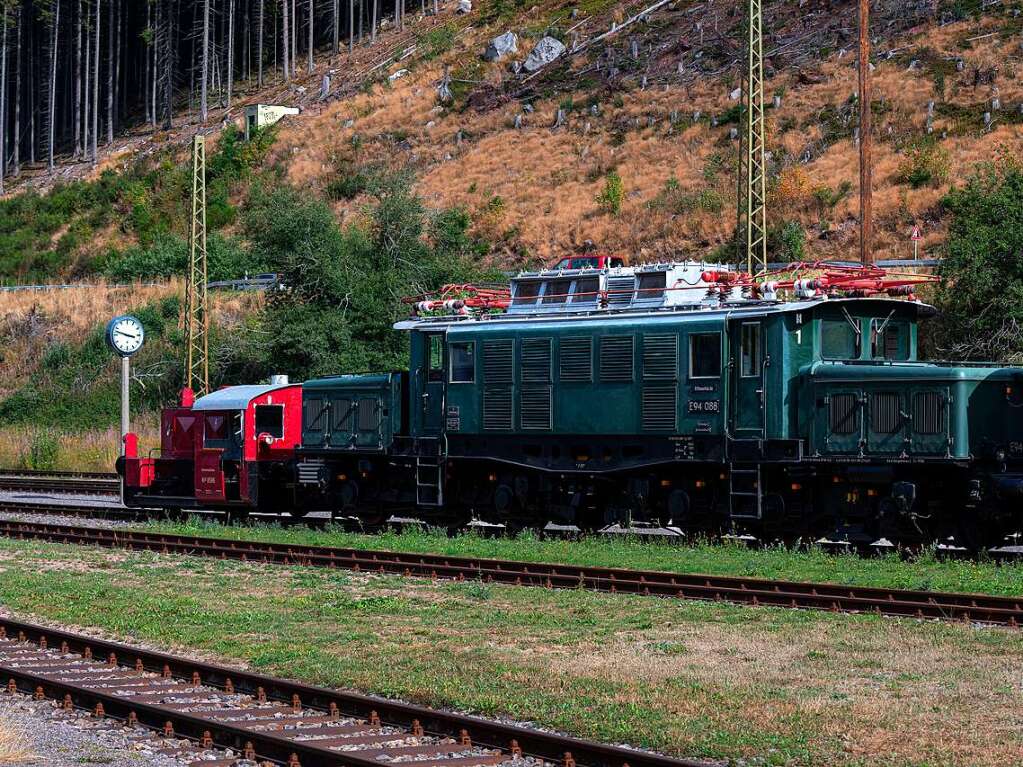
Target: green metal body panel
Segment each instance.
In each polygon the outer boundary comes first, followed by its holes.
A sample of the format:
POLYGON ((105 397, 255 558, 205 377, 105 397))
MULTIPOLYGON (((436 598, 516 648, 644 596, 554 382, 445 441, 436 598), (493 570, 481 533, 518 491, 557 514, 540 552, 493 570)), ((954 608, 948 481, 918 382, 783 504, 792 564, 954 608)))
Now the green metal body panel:
POLYGON ((546 433, 559 435, 724 434, 726 368, 722 365, 718 375, 705 378, 692 378, 689 369, 689 335, 700 333, 717 333, 723 359, 726 345, 724 315, 667 315, 631 318, 538 321, 527 323, 468 323, 448 328, 446 344, 474 343, 475 375, 472 382, 448 383, 447 391, 448 433, 470 434, 491 433, 546 433), (523 344, 550 340, 549 374, 531 381, 523 379, 523 344), (644 388, 675 399, 674 419, 661 420, 659 428, 643 427, 643 404, 644 388), (496 382, 484 362, 484 345, 495 340, 512 342, 512 372, 496 382), (523 426, 523 402, 533 392, 548 389, 551 403, 549 426, 523 426), (662 345, 669 338, 675 338, 675 364, 658 368, 656 374, 644 369, 644 351, 655 336, 662 345), (496 394, 506 396, 511 406, 511 417, 504 429, 484 429, 484 397, 496 394), (588 355, 590 375, 575 374, 571 380, 563 380, 562 356, 570 344, 584 344, 588 338, 589 350, 575 353, 588 355), (609 376, 602 363, 602 344, 610 337, 610 343, 632 348, 630 360, 615 352, 613 358, 621 365, 609 376))
POLYGON ((303 413, 302 444, 305 449, 321 449, 382 452, 389 448, 402 422, 402 396, 401 375, 397 373, 383 374, 346 375, 309 380, 303 385, 303 413))

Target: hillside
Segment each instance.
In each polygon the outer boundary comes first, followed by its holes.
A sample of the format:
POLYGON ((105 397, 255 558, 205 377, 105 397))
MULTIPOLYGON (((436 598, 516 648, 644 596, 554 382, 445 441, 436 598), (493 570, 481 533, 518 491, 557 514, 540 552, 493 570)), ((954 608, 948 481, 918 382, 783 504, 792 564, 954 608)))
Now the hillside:
MULTIPOLYGON (((741 8, 712 2, 618 3, 601 0, 536 4, 486 0, 464 16, 448 3, 438 13, 412 18, 403 33, 386 24, 375 43, 316 58, 313 71, 296 70, 290 84, 268 71, 264 89, 239 79, 232 108, 212 108, 209 183, 212 269, 219 278, 270 268, 292 272, 294 282, 325 269, 333 283, 309 288, 316 312, 254 300, 222 302, 216 382, 228 383, 273 371, 300 375, 390 367, 402 354, 387 325, 404 310, 394 299, 449 277, 467 280, 488 270, 540 264, 585 247, 622 252, 637 260, 668 258, 728 259, 735 222, 741 8), (302 111, 246 144, 234 128, 247 103, 297 104, 302 111), (564 41, 567 53, 533 74, 514 71, 545 35, 564 41), (492 38, 507 31, 516 34, 518 51, 492 63, 481 56, 492 38)), ((960 3, 881 2, 873 8, 876 256, 884 259, 911 256, 910 228, 923 228, 922 255, 941 255, 951 219, 944 195, 982 162, 1022 155, 1023 87, 1019 83, 1021 7, 960 3)), ((197 128, 194 111, 182 110, 167 131, 129 125, 92 165, 60 157, 56 173, 24 172, 0 203, 0 281, 167 281, 183 268, 188 227, 188 138, 197 128)), ((771 2, 765 7, 771 260, 855 258, 857 196, 855 6, 851 2, 771 2)), ((59 293, 1 295, 0 425, 41 428, 43 414, 73 413, 65 429, 113 426, 112 362, 93 347, 100 324, 112 313, 130 308, 158 312, 167 338, 149 351, 151 370, 175 371, 145 391, 143 410, 172 395, 179 368, 180 332, 172 328, 174 284, 140 291, 98 291, 78 306, 59 293)), ((22 433, 19 462, 34 437, 22 433)))
MULTIPOLYGON (((586 243, 643 257, 678 255, 706 258, 731 237, 734 226, 737 102, 740 19, 737 6, 678 2, 665 4, 612 35, 607 30, 645 8, 642 4, 598 2, 519 6, 499 0, 480 5, 468 16, 453 16, 451 7, 420 22, 413 34, 384 33, 375 47, 356 48, 356 56, 323 57, 313 74, 256 92, 238 85, 243 102, 268 101, 302 105, 304 114, 283 124, 271 158, 292 184, 338 196, 336 180, 379 165, 414 169, 419 193, 431 207, 465 206, 504 264, 548 259, 586 243), (538 39, 548 33, 569 43, 569 53, 532 76, 512 73, 508 60, 522 60, 538 39), (595 200, 612 170, 621 177, 625 193, 619 215, 602 214, 595 200), (520 52, 490 64, 480 58, 489 38, 506 31, 517 33, 520 52), (437 91, 445 69, 451 73, 453 102, 441 104, 437 91), (320 76, 333 72, 331 97, 319 101, 320 76), (404 60, 384 65, 408 44, 418 47, 404 60)), ((888 1, 874 8, 875 201, 878 257, 904 257, 910 250, 907 233, 915 221, 923 226, 925 251, 940 246, 945 228, 938 202, 949 183, 1001 148, 1014 155, 1020 149, 1023 91, 1015 76, 1021 53, 1019 8, 946 6, 888 1)), ((807 258, 850 256, 854 253, 856 201, 855 5, 848 3, 800 2, 767 4, 768 99, 776 98, 768 120, 774 250, 791 252, 795 231, 789 221, 804 229, 807 258)), ((183 115, 173 132, 125 138, 107 160, 124 162, 177 145, 194 128, 183 115)), ((335 203, 340 220, 357 215, 364 201, 357 196, 335 203)), ((211 115, 211 125, 238 118, 240 105, 211 115)), ((109 241, 117 248, 122 232, 109 232, 109 241)))

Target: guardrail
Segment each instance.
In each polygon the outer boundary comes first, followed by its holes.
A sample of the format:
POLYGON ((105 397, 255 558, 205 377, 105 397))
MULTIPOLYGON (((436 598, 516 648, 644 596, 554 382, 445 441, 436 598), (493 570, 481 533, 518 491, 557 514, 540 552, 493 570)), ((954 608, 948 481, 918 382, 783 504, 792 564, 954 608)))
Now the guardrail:
MULTIPOLYGON (((101 288, 114 289, 144 287, 158 287, 164 284, 159 282, 108 284, 83 283, 55 284, 15 285, 0 285, 0 292, 65 290, 70 289, 90 289, 101 288)), ((249 290, 267 290, 279 284, 279 278, 277 274, 261 274, 250 277, 245 277, 233 280, 214 281, 207 283, 207 288, 218 289, 249 290)))

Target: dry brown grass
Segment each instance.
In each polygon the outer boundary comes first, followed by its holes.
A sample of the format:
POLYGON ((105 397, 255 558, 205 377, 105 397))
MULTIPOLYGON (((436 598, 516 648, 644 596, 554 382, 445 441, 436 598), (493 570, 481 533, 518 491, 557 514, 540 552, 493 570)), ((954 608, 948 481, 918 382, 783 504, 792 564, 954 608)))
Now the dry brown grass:
POLYGON ((0 710, 0 764, 23 764, 33 758, 33 753, 26 737, 17 727, 10 722, 4 712, 0 710))
MULTIPOLYGON (((431 207, 460 205, 477 212, 495 195, 505 203, 501 217, 487 222, 481 234, 537 261, 547 261, 590 240, 607 249, 621 250, 641 259, 673 255, 702 257, 730 236, 734 225, 734 170, 712 182, 726 204, 721 214, 692 213, 677 217, 646 205, 673 175, 688 191, 707 187, 702 171, 713 152, 734 160, 738 147, 727 139, 727 128, 710 128, 705 122, 681 132, 667 130, 669 113, 715 115, 729 108, 728 87, 718 78, 705 78, 689 85, 621 92, 617 107, 607 95, 600 96, 600 116, 582 110, 570 113, 566 126, 552 130, 558 100, 534 101, 535 113, 524 115, 522 131, 510 127, 520 108, 514 101, 487 111, 449 112, 437 109, 435 89, 444 61, 457 65, 478 53, 485 30, 461 42, 445 60, 416 68, 410 76, 331 106, 283 130, 278 155, 288 159, 289 177, 296 185, 323 184, 334 174, 335 158, 413 166, 418 172, 418 190, 431 207), (595 201, 608 168, 621 175, 627 192, 620 216, 601 214, 595 201), (406 152, 396 148, 393 136, 400 133, 410 145, 406 152), (351 148, 356 133, 363 142, 357 155, 351 148), (460 129, 468 136, 459 146, 454 137, 460 129)), ((925 222, 922 256, 944 240, 945 224, 932 215, 948 185, 913 189, 892 179, 901 159, 898 137, 923 133, 929 100, 982 109, 993 93, 990 85, 974 86, 974 69, 1001 65, 996 88, 1006 110, 1023 101, 1023 85, 1015 75, 1017 39, 994 36, 963 45, 964 39, 998 29, 1001 19, 982 18, 919 31, 886 43, 911 57, 930 47, 937 56, 962 56, 966 68, 945 77, 944 96, 936 93, 935 75, 924 66, 909 70, 901 58, 881 61, 873 75, 874 99, 885 99, 888 111, 876 120, 874 182, 877 256, 906 257, 913 253, 908 235, 914 221, 925 222)), ((815 68, 821 82, 802 82, 793 70, 782 70, 767 83, 766 93, 784 92, 781 108, 769 112, 769 146, 776 161, 797 164, 807 148, 817 146, 821 136, 815 118, 825 106, 843 104, 856 89, 855 56, 834 54, 815 68), (783 122, 797 126, 783 133, 777 129, 783 122)), ((829 213, 833 233, 827 240, 814 237, 819 213, 812 205, 768 211, 773 220, 793 217, 809 229, 808 257, 853 257, 857 246, 858 152, 851 139, 844 139, 815 152, 804 166, 812 184, 837 188, 844 180, 854 184, 848 196, 829 213)), ((939 116, 934 121, 935 136, 954 131, 940 141, 952 158, 951 179, 961 179, 1000 144, 1017 153, 1023 149, 1023 132, 1018 125, 999 125, 983 135, 956 136, 952 122, 939 116)), ((482 78, 494 84, 509 76, 503 64, 483 65, 482 78)), ((363 200, 336 205, 342 220, 360 214, 363 200)))
MULTIPOLYGON (((119 427, 86 430, 72 433, 32 426, 2 426, 0 430, 0 467, 7 469, 38 468, 58 470, 97 471, 109 472, 114 470, 114 464, 121 451, 121 444, 119 427), (32 445, 43 435, 51 436, 57 440, 57 451, 52 465, 34 466, 31 457, 32 445)), ((138 417, 132 422, 131 430, 139 436, 139 452, 143 455, 160 446, 159 415, 154 413, 138 417)))

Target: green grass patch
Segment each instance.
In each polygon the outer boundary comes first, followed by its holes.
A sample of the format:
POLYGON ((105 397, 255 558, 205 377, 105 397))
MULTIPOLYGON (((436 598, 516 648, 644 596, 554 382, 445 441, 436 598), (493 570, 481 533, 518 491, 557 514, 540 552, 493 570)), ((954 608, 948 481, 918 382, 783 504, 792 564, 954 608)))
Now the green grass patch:
POLYGON ((194 519, 180 524, 155 523, 143 527, 160 531, 241 540, 428 553, 604 567, 614 567, 836 583, 850 585, 1014 595, 1023 594, 1023 565, 979 561, 937 560, 930 551, 905 560, 894 554, 879 558, 865 558, 850 554, 830 554, 819 548, 793 550, 778 546, 752 550, 735 545, 700 542, 687 545, 674 545, 630 539, 588 537, 578 541, 542 540, 527 532, 515 538, 485 538, 471 533, 450 537, 441 532, 387 532, 376 535, 350 533, 333 526, 324 530, 263 525, 227 527, 194 519))
POLYGON ((74 626, 89 626, 165 648, 185 647, 239 661, 267 673, 479 713, 526 719, 582 737, 655 748, 674 755, 739 760, 758 765, 863 764, 856 754, 869 753, 881 763, 916 765, 951 763, 954 755, 973 764, 992 763, 1020 743, 1017 736, 993 737, 997 727, 1018 713, 1013 671, 1022 646, 1018 632, 852 616, 570 591, 450 582, 105 550, 0 539, 0 602, 13 611, 74 626), (961 734, 943 740, 933 721, 961 734))

